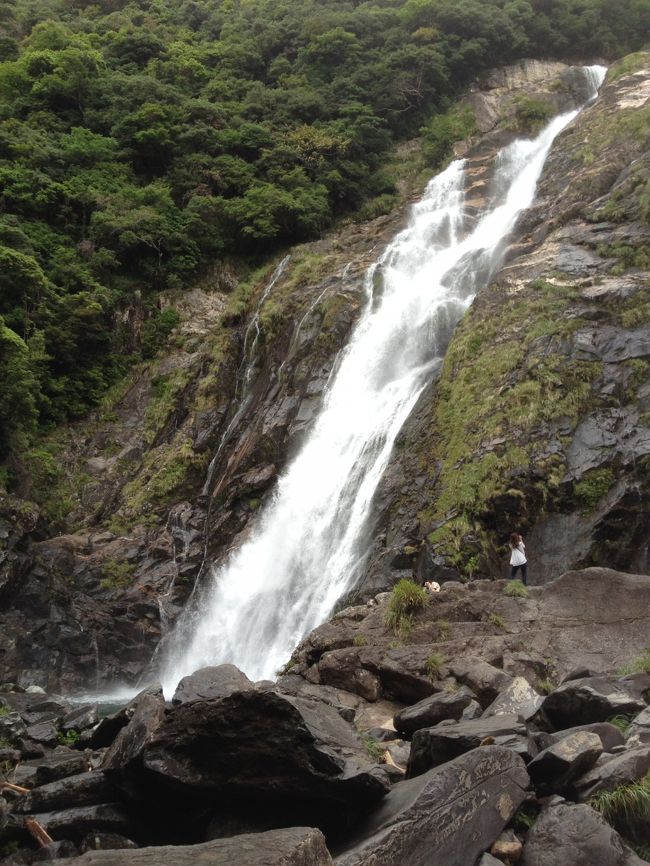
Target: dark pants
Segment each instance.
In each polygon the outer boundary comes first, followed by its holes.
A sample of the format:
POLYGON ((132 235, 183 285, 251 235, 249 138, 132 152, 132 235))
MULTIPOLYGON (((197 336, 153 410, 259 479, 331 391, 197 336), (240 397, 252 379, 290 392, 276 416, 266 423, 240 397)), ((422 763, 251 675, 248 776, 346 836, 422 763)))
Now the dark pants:
POLYGON ((521 578, 524 585, 527 585, 528 567, 527 562, 520 565, 511 567, 511 579, 515 579, 518 569, 521 569, 521 578))

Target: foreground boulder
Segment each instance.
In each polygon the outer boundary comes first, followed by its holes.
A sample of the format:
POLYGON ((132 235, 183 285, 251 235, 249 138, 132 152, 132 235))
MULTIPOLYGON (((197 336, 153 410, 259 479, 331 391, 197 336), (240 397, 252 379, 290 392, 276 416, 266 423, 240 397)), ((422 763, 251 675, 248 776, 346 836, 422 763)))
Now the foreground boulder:
POLYGON ((456 721, 460 719, 464 711, 472 701, 471 692, 447 693, 443 692, 427 698, 410 707, 403 709, 394 716, 393 722, 395 730, 403 734, 409 735, 420 729, 435 725, 441 721, 451 719, 456 721))
POLYGON ((180 680, 172 699, 174 705, 185 703, 192 701, 226 697, 237 691, 242 691, 253 688, 253 684, 245 674, 232 664, 224 664, 217 666, 203 668, 180 680))
POLYGON ((320 823, 328 806, 335 810, 374 804, 388 792, 389 782, 383 769, 370 761, 361 740, 350 724, 344 721, 334 708, 323 702, 283 696, 276 693, 251 690, 237 693, 222 699, 184 703, 161 714, 159 706, 149 707, 147 715, 136 713, 107 755, 104 767, 107 777, 128 794, 154 801, 162 799, 169 788, 208 804, 250 797, 276 805, 284 801, 298 802, 311 810, 306 813, 320 823))
POLYGON ((332 866, 332 861, 320 831, 312 828, 290 828, 263 833, 242 835, 197 845, 154 847, 136 850, 110 850, 89 852, 80 857, 67 860, 68 866, 162 866, 237 866, 332 866))
POLYGON ((476 750, 414 779, 400 783, 390 793, 379 808, 359 828, 353 840, 345 844, 335 859, 337 866, 406 866, 434 863, 446 866, 470 866, 494 842, 524 800, 528 777, 522 760, 509 749, 495 746, 476 750))
POLYGON ((639 696, 639 689, 632 684, 604 677, 591 677, 566 681, 547 696, 542 705, 542 712, 558 730, 567 727, 605 721, 617 715, 635 715, 645 708, 646 704, 643 698, 639 696))
POLYGON ((528 756, 533 745, 529 740, 525 726, 512 714, 449 724, 444 724, 416 731, 413 737, 407 775, 411 778, 476 748, 486 741, 509 747, 528 756))
POLYGON ((633 851, 625 846, 619 834, 609 826, 599 813, 585 805, 571 805, 561 802, 544 809, 535 824, 529 832, 523 855, 522 866, 594 866, 641 866, 644 862, 633 851))
POLYGON ((571 782, 592 768, 603 751, 602 741, 597 734, 588 732, 576 732, 553 744, 536 756, 527 767, 531 778, 538 791, 543 793, 563 791, 571 782))

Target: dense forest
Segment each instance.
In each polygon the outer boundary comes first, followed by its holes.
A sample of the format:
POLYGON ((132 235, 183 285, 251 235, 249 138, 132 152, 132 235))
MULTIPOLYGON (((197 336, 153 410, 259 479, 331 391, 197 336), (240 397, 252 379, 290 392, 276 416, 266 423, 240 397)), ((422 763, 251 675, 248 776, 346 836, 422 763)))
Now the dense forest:
POLYGON ((585 60, 614 57, 640 47, 650 30, 650 0, 368 0, 143 0, 125 3, 120 0, 0 0, 0 460, 20 453, 38 431, 86 412, 134 360, 150 357, 175 323, 175 312, 157 309, 158 292, 192 285, 209 263, 224 257, 263 257, 285 244, 318 235, 334 221, 361 208, 377 213, 390 202, 394 182, 381 166, 394 141, 428 131, 437 145, 441 126, 435 124, 461 90, 486 68, 529 55, 585 60), (146 310, 146 324, 135 341, 120 314, 135 302, 146 310))

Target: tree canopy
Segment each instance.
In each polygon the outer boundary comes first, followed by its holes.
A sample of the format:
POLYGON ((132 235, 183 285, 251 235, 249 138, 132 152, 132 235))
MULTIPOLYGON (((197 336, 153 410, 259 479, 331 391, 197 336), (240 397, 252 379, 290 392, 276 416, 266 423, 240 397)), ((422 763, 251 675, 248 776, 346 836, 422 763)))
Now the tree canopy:
POLYGON ((319 235, 337 217, 388 191, 386 178, 380 169, 385 152, 395 140, 415 134, 424 122, 446 111, 456 95, 484 69, 530 55, 563 58, 613 57, 640 47, 650 28, 650 0, 298 0, 0 0, 0 367, 0 459, 38 428, 84 412, 141 349, 120 343, 119 311, 136 296, 154 298, 159 290, 186 287, 215 258, 272 251, 276 246, 319 235))

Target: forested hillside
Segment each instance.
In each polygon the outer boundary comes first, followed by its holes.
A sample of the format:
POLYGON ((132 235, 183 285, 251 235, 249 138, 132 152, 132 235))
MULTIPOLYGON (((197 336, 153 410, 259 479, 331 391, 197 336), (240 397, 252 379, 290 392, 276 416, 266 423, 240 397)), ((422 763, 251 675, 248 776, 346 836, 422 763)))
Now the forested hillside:
POLYGON ((335 220, 350 212, 380 213, 392 204, 395 180, 382 168, 384 155, 396 140, 425 131, 433 161, 442 157, 455 130, 445 113, 452 99, 485 68, 526 55, 584 59, 615 56, 640 47, 650 30, 650 0, 407 0, 374 0, 365 3, 319 0, 158 0, 124 3, 112 0, 87 5, 81 0, 5 0, 0 5, 0 460, 20 454, 38 430, 85 413, 134 360, 150 357, 177 321, 174 310, 159 311, 156 294, 164 289, 188 287, 215 258, 236 257, 240 262, 265 256, 284 244, 318 235, 335 220), (145 324, 134 331, 123 312, 137 303, 145 324))

